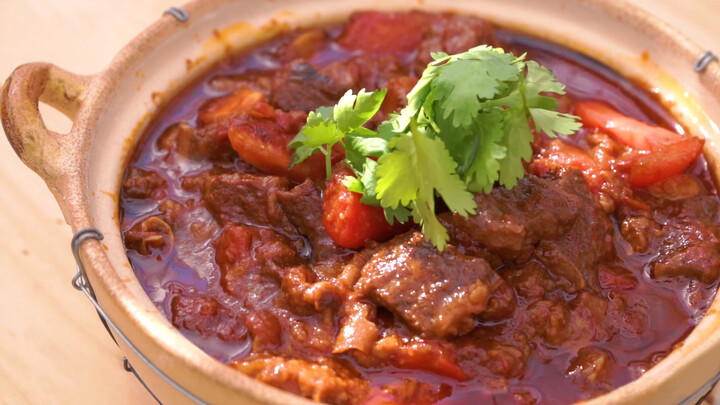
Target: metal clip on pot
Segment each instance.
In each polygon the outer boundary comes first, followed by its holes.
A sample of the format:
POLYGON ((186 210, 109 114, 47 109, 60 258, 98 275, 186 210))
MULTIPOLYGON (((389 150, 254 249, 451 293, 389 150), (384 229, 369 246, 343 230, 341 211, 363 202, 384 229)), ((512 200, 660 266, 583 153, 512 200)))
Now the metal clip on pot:
MULTIPOLYGON (((118 328, 100 306, 96 299, 91 286, 88 281, 84 267, 80 255, 80 247, 83 241, 90 239, 102 240, 104 237, 102 233, 95 228, 85 228, 78 231, 73 237, 71 243, 72 250, 77 266, 77 273, 72 279, 72 286, 79 291, 83 292, 95 308, 104 326, 115 343, 118 343, 115 336, 119 337, 132 351, 141 360, 154 372, 170 385, 195 403, 200 404, 204 404, 204 402, 183 388, 174 381, 153 364, 148 358, 141 353, 138 349, 118 328)), ((128 359, 124 356, 123 365, 125 370, 133 373, 138 380, 153 398, 160 404, 162 403, 133 368, 128 359)))

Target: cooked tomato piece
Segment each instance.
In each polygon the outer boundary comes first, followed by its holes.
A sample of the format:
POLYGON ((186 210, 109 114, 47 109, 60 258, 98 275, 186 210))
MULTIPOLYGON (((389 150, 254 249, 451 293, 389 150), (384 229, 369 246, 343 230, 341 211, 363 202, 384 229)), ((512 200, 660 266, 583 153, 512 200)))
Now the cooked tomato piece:
POLYGON ((425 341, 420 338, 414 338, 407 342, 403 342, 394 336, 388 336, 378 341, 372 353, 377 357, 384 360, 388 360, 397 367, 407 369, 411 369, 422 370, 448 377, 461 381, 465 381, 469 378, 465 373, 456 363, 453 359, 451 354, 446 350, 437 342, 425 341))
POLYGON ((628 159, 628 181, 634 187, 647 187, 655 183, 669 178, 683 171, 701 154, 705 141, 698 138, 690 137, 677 142, 659 147, 656 151, 643 154, 635 154, 628 159))
POLYGON ((362 12, 353 14, 350 22, 338 42, 343 47, 353 50, 361 50, 369 53, 380 54, 405 54, 417 48, 430 25, 431 15, 421 12, 395 13, 362 12))
POLYGON ((306 179, 319 180, 325 176, 325 157, 321 154, 314 154, 301 163, 289 170, 293 152, 287 145, 299 131, 305 121, 305 114, 298 112, 289 113, 276 109, 264 102, 260 102, 245 114, 234 119, 228 130, 228 137, 233 148, 243 160, 262 171, 269 174, 286 176, 295 181, 302 181, 306 179))
POLYGON ((323 211, 322 219, 324 227, 335 244, 344 247, 353 249, 363 247, 370 241, 384 241, 395 235, 407 230, 411 226, 410 222, 404 223, 395 222, 392 226, 387 222, 382 208, 365 204, 360 202, 362 195, 348 190, 342 182, 345 177, 352 174, 350 169, 344 166, 340 169, 336 169, 324 192, 322 211, 323 211))
POLYGON ((602 103, 593 101, 581 101, 576 104, 574 113, 581 117, 584 125, 601 129, 623 144, 638 150, 655 150, 664 145, 676 142, 682 138, 682 136, 667 129, 651 125, 626 116, 614 109, 602 103))
POLYGON ((247 111, 251 109, 261 102, 265 102, 265 96, 261 92, 243 87, 236 91, 231 95, 213 100, 202 108, 198 115, 198 120, 202 125, 206 125, 212 122, 236 113, 247 111))
POLYGON ((595 192, 599 191, 606 180, 606 175, 602 168, 585 152, 561 141, 557 140, 551 142, 549 150, 540 157, 532 161, 531 168, 534 174, 542 176, 552 170, 557 169, 561 170, 569 166, 581 170, 587 184, 591 191, 595 192))

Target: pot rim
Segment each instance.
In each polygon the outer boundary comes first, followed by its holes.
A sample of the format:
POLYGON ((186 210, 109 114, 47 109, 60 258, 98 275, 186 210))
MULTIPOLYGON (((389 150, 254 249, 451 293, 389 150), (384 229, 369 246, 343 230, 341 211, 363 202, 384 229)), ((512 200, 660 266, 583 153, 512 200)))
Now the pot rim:
MULTIPOLYGON (((161 321, 166 321, 158 309, 153 314, 139 309, 136 298, 116 273, 103 247, 98 241, 88 240, 78 248, 88 271, 100 275, 92 287, 106 289, 121 311, 118 315, 136 327, 140 334, 151 339, 164 356, 169 356, 179 360, 182 364, 198 373, 205 374, 220 383, 257 401, 264 402, 296 404, 311 404, 309 401, 251 378, 214 359, 203 352, 188 339, 176 340, 177 330, 169 331, 161 321)), ((59 201, 74 232, 94 225, 90 215, 87 184, 88 149, 94 135, 94 130, 105 105, 117 88, 118 80, 113 79, 130 73, 128 68, 143 58, 145 52, 182 27, 173 17, 163 16, 144 30, 119 51, 105 70, 93 78, 86 98, 78 112, 76 122, 70 136, 78 137, 82 145, 83 157, 76 162, 78 175, 71 176, 60 189, 65 201, 59 201)), ((581 3, 595 7, 624 23, 639 26, 646 35, 663 37, 665 42, 676 44, 678 55, 691 65, 703 51, 701 47, 666 23, 638 7, 623 1, 601 0, 576 0, 581 3)), ((606 394, 588 401, 593 404, 603 402, 632 401, 640 398, 649 379, 648 372, 639 378, 606 394)), ((233 0, 192 0, 182 6, 191 16, 217 8, 233 0)), ((701 74, 713 85, 720 87, 720 63, 711 63, 701 74)), ((652 386, 659 386, 668 377, 655 375, 652 386)), ((201 393, 193 393, 201 397, 201 393)))

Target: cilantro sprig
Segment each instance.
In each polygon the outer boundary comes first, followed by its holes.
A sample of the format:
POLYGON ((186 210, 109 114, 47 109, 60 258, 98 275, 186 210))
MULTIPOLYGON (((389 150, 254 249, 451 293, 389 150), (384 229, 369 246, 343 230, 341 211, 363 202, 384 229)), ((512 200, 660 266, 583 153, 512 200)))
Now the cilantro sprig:
POLYGON ((334 107, 322 107, 308 115, 307 123, 289 145, 294 151, 293 164, 297 164, 318 150, 326 155, 328 179, 331 173, 331 150, 337 143, 344 148, 347 163, 357 175, 347 177, 344 182, 349 190, 363 194, 362 203, 383 207, 388 222, 413 220, 420 225, 426 238, 440 250, 445 248, 448 238, 447 231, 438 220, 435 213, 436 197, 441 198, 450 210, 464 216, 475 214, 476 206, 472 192, 489 193, 496 183, 511 189, 525 173, 524 163, 531 159, 533 134, 530 125, 552 137, 573 134, 581 125, 575 116, 554 111, 558 106, 556 99, 546 93, 565 94, 564 87, 549 69, 498 48, 480 46, 459 54, 432 53, 433 60, 408 96, 408 105, 398 114, 393 114, 374 131, 363 127, 379 110, 386 93, 385 89, 368 93, 362 90, 355 96, 349 90, 334 107))

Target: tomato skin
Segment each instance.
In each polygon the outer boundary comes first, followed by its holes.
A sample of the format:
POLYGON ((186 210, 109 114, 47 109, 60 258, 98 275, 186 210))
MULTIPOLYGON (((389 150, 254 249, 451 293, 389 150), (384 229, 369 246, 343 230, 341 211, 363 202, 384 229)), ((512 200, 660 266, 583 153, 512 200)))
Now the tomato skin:
POLYGON ((603 170, 587 153, 572 146, 560 143, 556 143, 552 150, 544 156, 533 160, 530 166, 533 173, 537 175, 542 176, 555 169, 561 169, 565 167, 573 167, 578 169, 582 172, 589 189, 594 192, 598 192, 606 181, 606 175, 603 170))
POLYGON ((652 152, 644 154, 636 154, 628 159, 628 180, 631 186, 636 187, 647 187, 660 181, 665 180, 685 170, 702 152, 705 141, 698 138, 690 137, 677 142, 660 147, 652 152))
POLYGON ((338 41, 341 46, 351 50, 360 50, 373 54, 386 54, 403 55, 417 48, 429 27, 433 17, 427 13, 416 12, 404 13, 359 12, 353 14, 349 23, 338 41))
POLYGON ((602 103, 594 101, 582 101, 575 105, 574 114, 580 116, 584 125, 600 129, 607 133, 620 143, 638 150, 656 150, 662 146, 676 142, 683 138, 681 135, 660 127, 653 126, 626 116, 614 109, 602 103))
MULTIPOLYGON (((232 118, 232 122, 228 130, 228 137, 232 147, 243 160, 264 172, 270 174, 290 177, 292 181, 301 182, 308 178, 316 182, 326 176, 326 156, 319 152, 315 153, 302 162, 289 169, 294 151, 287 146, 300 130, 305 121, 305 115, 298 112, 287 112, 275 109, 265 102, 260 102, 250 109, 232 118)), ((344 158, 344 150, 336 146, 332 151, 331 159, 334 164, 344 158)))
POLYGON ((248 111, 252 109, 259 103, 265 103, 265 96, 261 92, 243 87, 228 96, 212 100, 201 109, 198 115, 198 120, 202 125, 206 125, 214 121, 230 116, 234 114, 248 111))
POLYGON ((409 221, 405 223, 396 222, 391 226, 385 218, 383 209, 380 207, 367 205, 360 202, 362 195, 348 190, 342 182, 345 177, 353 174, 347 167, 335 171, 325 188, 322 209, 323 213, 322 218, 323 225, 334 243, 340 246, 354 249, 361 248, 371 241, 383 241, 409 229, 411 225, 409 221))

